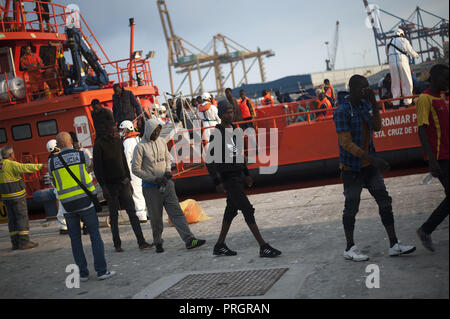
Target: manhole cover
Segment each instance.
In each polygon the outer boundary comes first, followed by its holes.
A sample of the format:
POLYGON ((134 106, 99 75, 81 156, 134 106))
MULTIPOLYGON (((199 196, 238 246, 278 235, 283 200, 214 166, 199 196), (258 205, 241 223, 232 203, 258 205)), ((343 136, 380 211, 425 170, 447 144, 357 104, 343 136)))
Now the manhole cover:
POLYGON ((156 299, 208 299, 234 297, 253 296, 259 296, 263 295, 274 285, 289 268, 279 268, 277 269, 272 269, 213 273, 209 273, 189 275, 159 295, 156 299))

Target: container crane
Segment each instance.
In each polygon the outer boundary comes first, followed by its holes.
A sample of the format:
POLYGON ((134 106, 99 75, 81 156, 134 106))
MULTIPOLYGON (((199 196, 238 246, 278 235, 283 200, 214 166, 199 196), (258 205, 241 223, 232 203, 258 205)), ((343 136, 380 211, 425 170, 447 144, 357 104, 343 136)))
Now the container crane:
POLYGON ((211 49, 201 49, 175 34, 172 24, 167 6, 165 0, 157 0, 157 4, 165 37, 168 48, 168 60, 169 76, 172 96, 179 93, 184 82, 188 79, 190 91, 190 96, 199 95, 205 91, 204 82, 210 71, 214 69, 215 76, 216 90, 208 90, 209 92, 218 94, 220 96, 224 95, 225 83, 231 76, 232 84, 230 87, 235 88, 244 83, 248 84, 248 73, 258 61, 262 83, 266 81, 262 57, 272 57, 276 54, 271 50, 263 50, 251 51, 228 37, 221 34, 216 34, 208 47, 211 49), (173 73, 174 68, 178 74, 186 74, 178 88, 174 87, 173 73), (243 76, 239 83, 235 77, 235 67, 241 63, 243 72, 243 76), (230 72, 225 76, 222 74, 222 65, 230 65, 230 72), (245 62, 247 59, 253 59, 252 63, 248 67, 245 62), (198 76, 198 84, 194 88, 194 78, 198 76), (219 52, 219 46, 224 48, 225 52, 219 52), (209 69, 205 72, 200 72, 205 68, 209 69), (208 53, 212 49, 214 49, 212 53, 208 53))
POLYGON ((335 69, 335 65, 337 53, 339 37, 339 21, 337 21, 336 24, 335 34, 331 49, 332 49, 331 53, 332 53, 330 57, 330 53, 329 48, 328 46, 329 42, 324 42, 327 46, 328 59, 326 59, 326 69, 327 71, 331 71, 335 69))

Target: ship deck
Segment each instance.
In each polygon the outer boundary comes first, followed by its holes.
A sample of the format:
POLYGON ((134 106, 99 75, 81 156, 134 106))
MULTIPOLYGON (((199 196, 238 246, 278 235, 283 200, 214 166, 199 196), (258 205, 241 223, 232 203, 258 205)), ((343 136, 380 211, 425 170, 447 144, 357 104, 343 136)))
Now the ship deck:
MULTIPOLYGON (((130 225, 124 223, 120 228, 124 253, 114 253, 110 230, 105 227, 101 228, 107 262, 110 269, 118 272, 116 276, 103 282, 94 280, 93 260, 88 236, 82 236, 92 278, 78 289, 66 289, 66 266, 73 263, 69 236, 59 235, 56 222, 41 220, 31 222, 31 239, 40 243, 38 248, 27 251, 11 251, 7 225, 0 225, 0 286, 8 289, 0 289, 0 298, 68 298, 72 299, 111 298, 153 298, 188 274, 281 268, 288 268, 287 272, 263 295, 256 298, 292 299, 307 298, 334 298, 338 299, 357 298, 449 298, 449 225, 448 217, 432 235, 437 251, 432 253, 425 250, 416 235, 415 231, 444 198, 443 188, 435 178, 429 186, 421 183, 427 174, 415 174, 398 177, 389 177, 384 180, 392 198, 398 236, 400 241, 417 246, 417 251, 410 255, 394 258, 388 257, 388 240, 379 218, 376 204, 367 191, 363 190, 360 211, 357 217, 355 240, 361 250, 372 258, 368 262, 358 263, 344 260, 342 254, 345 247, 345 241, 341 222, 344 203, 343 189, 340 183, 325 186, 286 190, 248 196, 256 209, 256 220, 266 241, 284 253, 277 259, 263 259, 259 257, 259 250, 241 215, 236 218, 230 230, 227 241, 229 247, 239 253, 233 257, 213 257, 212 250, 219 233, 225 202, 224 197, 201 201, 200 204, 211 220, 191 225, 192 233, 207 240, 206 245, 196 250, 187 251, 174 228, 169 227, 165 216, 165 229, 163 234, 165 253, 156 254, 154 250, 139 251, 130 225), (380 289, 368 289, 365 284, 367 274, 366 267, 371 264, 378 265, 380 270, 380 289)), ((152 241, 150 224, 142 224, 144 235, 148 241, 152 241)))

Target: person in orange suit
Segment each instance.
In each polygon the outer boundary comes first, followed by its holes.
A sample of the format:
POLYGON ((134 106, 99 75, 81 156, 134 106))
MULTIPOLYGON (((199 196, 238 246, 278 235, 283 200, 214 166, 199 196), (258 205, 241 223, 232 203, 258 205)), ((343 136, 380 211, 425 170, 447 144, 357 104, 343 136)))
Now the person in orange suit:
POLYGON ((25 54, 21 57, 21 65, 24 71, 26 71, 28 74, 30 85, 33 94, 44 89, 43 80, 41 70, 44 67, 42 59, 39 56, 32 52, 31 46, 27 46, 25 54))

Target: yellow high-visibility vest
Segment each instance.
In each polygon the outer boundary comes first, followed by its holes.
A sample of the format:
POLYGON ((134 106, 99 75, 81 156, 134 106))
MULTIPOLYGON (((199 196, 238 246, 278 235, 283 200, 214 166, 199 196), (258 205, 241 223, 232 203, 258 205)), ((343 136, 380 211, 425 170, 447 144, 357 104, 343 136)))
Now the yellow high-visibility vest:
MULTIPOLYGON (((72 177, 61 162, 57 156, 53 156, 50 161, 49 169, 52 173, 59 199, 67 212, 73 212, 81 210, 90 206, 92 202, 90 198, 72 177)), ((86 170, 86 164, 84 152, 71 149, 65 150, 60 153, 70 170, 89 191, 93 193, 96 191, 91 177, 86 170)))

